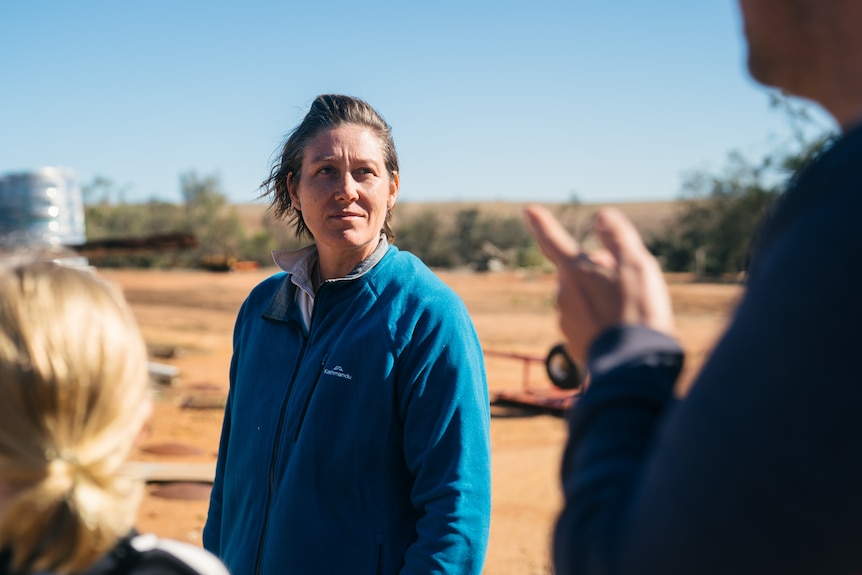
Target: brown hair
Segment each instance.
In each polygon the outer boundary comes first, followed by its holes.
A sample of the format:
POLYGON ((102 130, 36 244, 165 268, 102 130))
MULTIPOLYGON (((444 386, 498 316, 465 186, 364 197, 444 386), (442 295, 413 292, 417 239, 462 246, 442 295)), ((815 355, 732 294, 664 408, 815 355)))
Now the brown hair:
MULTIPOLYGON (((386 170, 392 179, 399 170, 397 154, 391 132, 391 128, 377 112, 365 101, 349 96, 329 94, 317 96, 301 123, 290 132, 282 148, 279 158, 274 162, 269 176, 261 185, 262 192, 261 197, 271 196, 269 209, 277 219, 286 219, 293 222, 297 237, 313 237, 303 219, 301 211, 295 208, 288 192, 287 179, 290 174, 293 184, 298 184, 305 150, 309 141, 324 130, 345 125, 354 125, 369 128, 377 135, 381 142, 386 170)), ((394 238, 391 225, 392 208, 387 213, 382 230, 391 242, 394 238)))

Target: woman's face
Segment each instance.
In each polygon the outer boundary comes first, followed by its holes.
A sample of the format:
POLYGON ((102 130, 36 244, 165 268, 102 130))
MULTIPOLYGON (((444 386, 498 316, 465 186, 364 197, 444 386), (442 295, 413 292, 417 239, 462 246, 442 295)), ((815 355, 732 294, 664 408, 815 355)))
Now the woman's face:
POLYGON ((314 238, 321 258, 341 262, 349 261, 354 266, 371 254, 377 245, 387 212, 395 203, 399 186, 397 173, 391 178, 385 167, 382 142, 372 130, 358 125, 346 125, 323 130, 309 141, 304 151, 298 184, 292 174, 288 174, 288 189, 293 206, 301 211, 303 219, 314 238))

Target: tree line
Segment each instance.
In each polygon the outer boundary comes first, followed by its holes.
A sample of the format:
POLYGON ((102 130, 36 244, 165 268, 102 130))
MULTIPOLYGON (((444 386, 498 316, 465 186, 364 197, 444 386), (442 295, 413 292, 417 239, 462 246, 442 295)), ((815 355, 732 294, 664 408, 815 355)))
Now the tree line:
MULTIPOLYGON (((718 173, 695 171, 684 179, 674 215, 664 228, 645 237, 648 248, 658 257, 667 272, 693 272, 706 277, 735 276, 746 270, 752 239, 756 237, 760 221, 778 199, 794 173, 830 145, 835 135, 829 130, 813 130, 808 110, 776 95, 772 103, 786 112, 793 128, 793 141, 785 142, 755 161, 738 152, 730 152, 726 166, 718 173)), ((189 249, 102 255, 92 262, 97 266, 150 267, 203 267, 228 270, 232 261, 249 260, 270 266, 272 249, 292 249, 302 245, 293 235, 292 227, 266 216, 253 232, 245 229, 235 206, 230 204, 218 177, 190 172, 180 176, 181 204, 157 200, 141 203, 125 202, 126 191, 102 176, 83 186, 88 240, 182 232, 196 237, 198 245, 189 249)), ((432 268, 468 267, 479 270, 548 266, 520 217, 490 213, 473 206, 457 211, 453 217, 444 217, 432 207, 402 218, 397 212, 392 224, 398 247, 414 253, 432 268)), ((578 239, 584 239, 589 230, 581 216, 584 208, 575 196, 556 208, 560 219, 578 239)))
MULTIPOLYGON (((228 270, 231 262, 246 260, 271 266, 273 249, 296 249, 304 244, 294 237, 293 227, 266 214, 255 228, 246 230, 236 206, 230 204, 217 176, 200 176, 191 171, 180 177, 182 204, 153 200, 141 203, 126 203, 123 191, 107 178, 98 177, 84 187, 87 242, 97 243, 112 238, 150 237, 178 233, 193 236, 197 241, 197 247, 172 250, 145 250, 108 252, 89 256, 92 264, 102 267, 198 267, 228 270)), ((481 270, 497 267, 534 267, 542 265, 543 260, 528 231, 519 217, 488 214, 476 207, 459 210, 451 220, 429 207, 408 216, 394 215, 393 226, 397 246, 418 256, 429 266, 440 268, 470 267, 481 270)))

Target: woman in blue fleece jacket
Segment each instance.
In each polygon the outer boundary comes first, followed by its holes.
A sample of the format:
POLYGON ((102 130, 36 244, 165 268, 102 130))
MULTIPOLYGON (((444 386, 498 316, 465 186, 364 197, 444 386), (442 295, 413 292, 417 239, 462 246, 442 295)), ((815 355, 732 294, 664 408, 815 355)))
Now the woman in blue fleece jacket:
POLYGON ((319 95, 301 124, 290 134, 266 184, 276 216, 293 220, 298 236, 312 236, 314 245, 292 252, 274 252, 274 260, 283 271, 257 285, 244 303, 236 321, 229 394, 203 545, 223 559, 234 574, 479 574, 484 561, 490 520, 490 469, 489 404, 482 352, 473 326, 462 301, 415 257, 391 245, 390 217, 399 189, 398 163, 389 127, 366 102, 345 96, 319 95))

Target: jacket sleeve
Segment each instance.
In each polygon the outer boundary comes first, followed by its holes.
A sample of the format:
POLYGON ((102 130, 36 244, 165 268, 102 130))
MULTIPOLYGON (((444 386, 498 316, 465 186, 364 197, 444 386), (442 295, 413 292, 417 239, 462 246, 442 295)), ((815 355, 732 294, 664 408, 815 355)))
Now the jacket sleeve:
POLYGON ((223 482, 225 469, 225 459, 222 454, 226 451, 227 444, 230 432, 231 412, 230 407, 232 390, 229 395, 225 410, 215 474, 211 492, 207 518, 203 530, 203 547, 218 557, 220 552, 222 497, 223 482))
POLYGON ((555 532, 554 555, 558 575, 661 573, 665 575, 848 573, 862 570, 862 489, 862 462, 857 453, 862 431, 862 388, 858 363, 859 326, 862 319, 858 266, 840 264, 848 251, 812 249, 808 254, 799 243, 787 246, 784 258, 763 261, 728 329, 685 398, 674 406, 670 391, 675 375, 673 342, 642 327, 621 328, 602 335, 590 351, 591 386, 572 414, 563 470, 565 505, 555 532))
POLYGON ((618 551, 616 544, 623 506, 630 492, 635 490, 642 461, 647 455, 659 422, 673 401, 672 395, 674 384, 682 366, 682 350, 676 342, 667 336, 639 326, 613 328, 598 338, 591 348, 589 388, 569 413, 570 435, 563 459, 562 471, 565 505, 556 526, 554 546, 554 560, 557 574, 610 573, 609 568, 618 551))
POLYGON ((477 575, 481 572, 487 548, 491 508, 490 471, 490 411, 483 355, 475 330, 459 299, 456 305, 447 306, 438 316, 429 318, 418 327, 400 363, 398 376, 400 394, 399 408, 403 429, 404 456, 414 480, 410 502, 421 513, 417 525, 418 540, 406 552, 403 574, 456 573, 466 575, 477 575))
POLYGON ((239 329, 242 322, 243 313, 248 303, 244 302, 236 321, 233 338, 233 353, 229 373, 229 390, 222 424, 215 475, 212 486, 207 517, 203 530, 202 536, 204 548, 217 556, 221 556, 220 552, 223 484, 225 471, 225 462, 231 426, 231 407, 236 376, 236 361, 238 354, 239 329))

